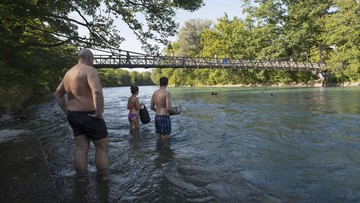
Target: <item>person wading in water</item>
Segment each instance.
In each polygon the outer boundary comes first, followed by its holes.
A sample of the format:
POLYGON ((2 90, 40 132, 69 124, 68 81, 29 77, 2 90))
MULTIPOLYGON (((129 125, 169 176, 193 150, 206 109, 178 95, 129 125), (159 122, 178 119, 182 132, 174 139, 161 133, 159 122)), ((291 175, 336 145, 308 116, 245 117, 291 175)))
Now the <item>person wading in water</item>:
POLYGON ((74 166, 78 176, 83 177, 87 175, 88 155, 90 145, 90 141, 92 141, 96 148, 95 157, 95 164, 99 175, 102 175, 103 179, 110 179, 108 150, 109 146, 107 128, 103 117, 104 105, 104 98, 97 71, 93 66, 94 55, 89 49, 81 49, 78 54, 78 63, 70 69, 67 72, 55 92, 55 97, 58 104, 67 115, 67 120, 71 127, 72 127, 75 139, 74 166))

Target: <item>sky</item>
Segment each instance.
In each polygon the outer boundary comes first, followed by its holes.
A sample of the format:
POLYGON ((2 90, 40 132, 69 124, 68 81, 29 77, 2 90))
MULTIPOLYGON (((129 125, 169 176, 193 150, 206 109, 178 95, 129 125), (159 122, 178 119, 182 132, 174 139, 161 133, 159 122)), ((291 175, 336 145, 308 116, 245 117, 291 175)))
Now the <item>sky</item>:
MULTIPOLYGON (((177 12, 175 19, 179 24, 179 28, 181 28, 185 21, 192 19, 202 19, 211 20, 216 23, 216 19, 220 18, 225 16, 225 12, 228 15, 229 19, 236 17, 243 19, 244 17, 241 6, 241 0, 203 0, 205 5, 196 11, 192 12, 187 12, 182 10, 177 12)), ((120 33, 125 39, 125 41, 121 43, 120 48, 123 50, 133 51, 135 52, 144 53, 141 48, 141 43, 137 40, 135 36, 131 30, 121 29, 123 26, 120 22, 120 33)), ((172 41, 176 41, 176 36, 170 39, 172 41)))

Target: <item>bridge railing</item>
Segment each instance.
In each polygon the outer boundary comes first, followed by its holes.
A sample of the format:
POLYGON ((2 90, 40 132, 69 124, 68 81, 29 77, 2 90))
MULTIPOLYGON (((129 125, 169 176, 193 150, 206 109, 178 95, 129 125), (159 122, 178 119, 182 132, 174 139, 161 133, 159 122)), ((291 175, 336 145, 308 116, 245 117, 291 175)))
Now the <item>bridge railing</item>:
POLYGON ((99 68, 227 68, 250 69, 272 69, 276 70, 280 69, 287 70, 321 70, 325 69, 325 64, 320 63, 298 62, 291 61, 261 60, 234 59, 230 58, 226 59, 210 58, 199 58, 179 57, 157 56, 135 55, 136 56, 118 55, 94 55, 94 67, 99 68))

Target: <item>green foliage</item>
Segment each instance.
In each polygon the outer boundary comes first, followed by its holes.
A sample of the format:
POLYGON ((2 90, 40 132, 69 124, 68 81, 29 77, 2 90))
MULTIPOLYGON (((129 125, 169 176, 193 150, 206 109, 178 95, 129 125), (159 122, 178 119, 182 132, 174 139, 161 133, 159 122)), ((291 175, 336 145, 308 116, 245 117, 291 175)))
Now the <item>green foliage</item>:
MULTIPOLYGON (((114 19, 123 19, 124 25, 131 29, 144 46, 144 50, 150 53, 157 52, 157 46, 149 44, 153 42, 167 44, 169 37, 175 35, 178 25, 175 21, 175 9, 194 11, 203 5, 202 0, 186 1, 188 0, 160 1, 94 0, 79 1, 75 0, 66 0, 62 1, 54 0, 2 0, 0 4, 0 76, 1 82, 0 91, 1 95, 0 104, 0 113, 4 112, 15 111, 20 108, 29 100, 54 90, 59 83, 65 71, 76 63, 76 54, 79 47, 103 48, 119 50, 123 39, 114 19)), ((121 86, 135 83, 140 85, 151 84, 150 73, 127 73, 106 71, 101 73, 105 84, 112 86, 117 85, 121 86)))
POLYGON ((22 50, 16 53, 11 60, 1 60, 0 71, 0 90, 1 94, 0 105, 0 112, 15 112, 22 108, 29 100, 33 100, 35 98, 43 96, 49 92, 54 90, 60 82, 66 67, 68 67, 75 62, 74 53, 73 55, 74 48, 70 47, 59 46, 51 49, 41 48, 28 48, 27 51, 22 50))
POLYGON ((327 33, 321 36, 325 44, 332 45, 330 50, 327 54, 329 55, 328 61, 331 72, 343 82, 348 81, 354 82, 360 80, 360 37, 360 3, 352 0, 334 0, 334 6, 336 11, 326 16, 325 20, 327 33))
POLYGON ((167 38, 176 34, 178 26, 174 18, 176 9, 181 9, 191 11, 198 9, 203 5, 202 0, 184 1, 185 0, 169 1, 138 1, 116 0, 88 0, 84 1, 72 0, 61 1, 49 0, 36 1, 32 0, 2 0, 0 7, 0 29, 1 33, 0 40, 0 49, 3 53, 8 52, 8 58, 21 49, 33 46, 38 47, 53 47, 62 44, 73 44, 84 47, 96 47, 120 49, 119 45, 124 40, 114 20, 119 18, 123 20, 127 26, 131 29, 142 43, 147 51, 152 52, 157 50, 157 46, 154 46, 148 43, 153 42, 167 44, 167 38), (145 19, 145 23, 140 21, 140 19, 145 19), (80 28, 84 33, 80 33, 80 28))
MULTIPOLYGON (((293 60, 299 62, 325 62, 332 77, 329 82, 360 82, 360 5, 358 1, 348 0, 314 0, 298 1, 276 0, 257 0, 253 1, 243 0, 244 12, 248 14, 245 20, 235 18, 229 19, 227 15, 218 19, 210 30, 207 26, 202 29, 196 29, 200 24, 200 20, 189 20, 180 30, 177 41, 172 43, 165 52, 170 53, 179 53, 183 56, 220 58, 232 58, 270 60, 293 60), (195 34, 200 37, 200 46, 197 40, 191 40, 189 44, 185 39, 194 39, 195 34), (196 52, 190 49, 191 45, 198 48, 196 52)), ((213 85, 236 84, 279 84, 308 83, 318 79, 315 73, 308 71, 262 70, 211 69, 196 69, 174 70, 168 69, 160 72, 154 71, 152 78, 160 74, 168 76, 172 85, 213 85)))
POLYGON ((216 23, 213 29, 209 29, 205 30, 201 33, 201 42, 203 46, 203 49, 201 53, 202 56, 210 57, 227 58, 246 58, 250 59, 255 57, 253 52, 249 52, 248 48, 250 48, 247 41, 251 34, 250 30, 246 23, 237 18, 232 19, 234 20, 229 20, 225 14, 225 17, 218 19, 217 25, 216 23))
POLYGON ((179 44, 178 49, 175 50, 174 55, 180 57, 195 57, 199 56, 202 49, 202 45, 199 40, 201 40, 200 35, 203 30, 207 30, 210 29, 211 21, 207 20, 193 19, 186 21, 183 26, 179 31, 178 35, 178 39, 177 43, 179 44))
POLYGON ((151 78, 151 73, 149 72, 141 72, 132 71, 130 72, 125 70, 119 69, 99 69, 98 72, 101 84, 105 87, 117 87, 122 86, 139 85, 137 86, 146 85, 154 85, 151 78))
POLYGON ((32 88, 30 86, 31 83, 27 80, 26 74, 20 72, 13 68, 8 66, 1 60, 0 63, 0 96, 1 94, 0 101, 0 113, 6 113, 15 111, 25 103, 31 96, 33 92, 32 88))

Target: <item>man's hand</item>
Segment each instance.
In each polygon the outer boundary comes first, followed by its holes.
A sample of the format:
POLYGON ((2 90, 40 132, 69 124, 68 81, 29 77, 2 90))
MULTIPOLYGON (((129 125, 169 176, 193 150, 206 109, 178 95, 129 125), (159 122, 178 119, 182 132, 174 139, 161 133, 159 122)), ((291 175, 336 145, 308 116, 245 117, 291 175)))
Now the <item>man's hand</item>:
POLYGON ((95 113, 93 114, 89 114, 89 116, 103 120, 104 118, 103 119, 103 114, 99 114, 95 113))

